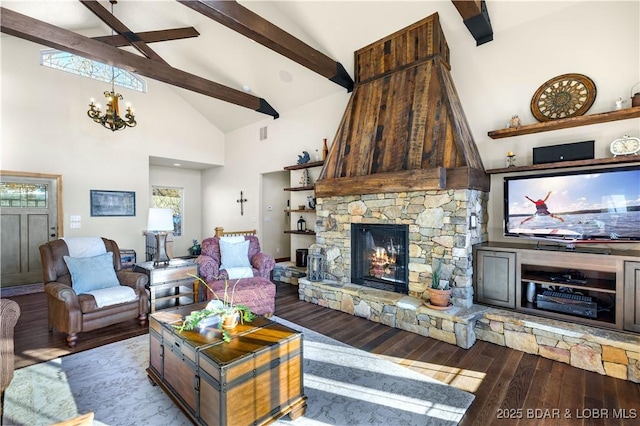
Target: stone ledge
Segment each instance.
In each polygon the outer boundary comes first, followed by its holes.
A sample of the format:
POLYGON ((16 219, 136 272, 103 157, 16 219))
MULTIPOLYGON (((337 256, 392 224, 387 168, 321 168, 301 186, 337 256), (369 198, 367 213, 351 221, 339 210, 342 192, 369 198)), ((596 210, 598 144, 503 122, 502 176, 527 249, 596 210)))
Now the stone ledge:
POLYGON ((306 268, 296 266, 295 262, 289 261, 284 262, 278 262, 275 266, 273 272, 273 280, 283 282, 297 286, 299 278, 306 276, 306 268))
POLYGON ((640 352, 640 336, 627 332, 601 328, 555 320, 496 308, 489 308, 484 317, 489 320, 511 323, 534 329, 538 331, 556 334, 572 338, 588 340, 603 345, 613 346, 630 351, 640 352))
POLYGON ((299 282, 299 299, 361 317, 393 327, 450 343, 468 350, 478 339, 569 364, 575 367, 609 376, 640 383, 640 336, 631 333, 582 325, 481 305, 473 305, 469 308, 454 307, 446 311, 434 310, 424 305, 422 299, 382 290, 373 289, 350 283, 346 284, 333 281, 312 282, 303 277, 299 282))

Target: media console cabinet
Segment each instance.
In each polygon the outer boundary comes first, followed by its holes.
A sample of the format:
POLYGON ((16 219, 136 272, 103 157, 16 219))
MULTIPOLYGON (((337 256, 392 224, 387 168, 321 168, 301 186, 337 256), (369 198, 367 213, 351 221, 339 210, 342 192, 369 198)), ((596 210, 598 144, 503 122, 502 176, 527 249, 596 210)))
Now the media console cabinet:
POLYGON ((620 251, 612 250, 604 252, 590 248, 567 250, 560 246, 538 246, 514 243, 486 243, 474 247, 474 283, 476 291, 476 302, 515 310, 540 316, 625 331, 640 333, 640 251, 620 251))

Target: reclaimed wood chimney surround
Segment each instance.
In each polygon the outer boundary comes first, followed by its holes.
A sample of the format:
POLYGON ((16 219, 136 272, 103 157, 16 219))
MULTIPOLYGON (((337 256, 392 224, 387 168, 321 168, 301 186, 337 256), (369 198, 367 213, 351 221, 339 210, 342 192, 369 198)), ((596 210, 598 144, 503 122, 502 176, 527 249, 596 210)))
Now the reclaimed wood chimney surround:
POLYGON ((485 171, 450 74, 449 51, 438 17, 436 13, 355 52, 355 86, 315 188, 317 197, 442 189, 468 189, 489 190, 490 180, 485 171))

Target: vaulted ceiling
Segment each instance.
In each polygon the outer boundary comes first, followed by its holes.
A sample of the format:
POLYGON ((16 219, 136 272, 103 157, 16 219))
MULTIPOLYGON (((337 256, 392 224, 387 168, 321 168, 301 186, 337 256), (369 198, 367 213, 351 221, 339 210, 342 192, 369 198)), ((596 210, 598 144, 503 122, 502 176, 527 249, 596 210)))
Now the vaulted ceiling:
MULTIPOLYGON (((466 1, 446 0, 428 1, 238 1, 240 5, 292 36, 300 45, 288 45, 280 39, 274 43, 292 47, 288 52, 268 49, 269 41, 260 43, 215 20, 197 7, 207 9, 206 2, 162 0, 120 0, 113 8, 118 27, 125 37, 120 42, 134 41, 135 46, 121 47, 132 54, 126 56, 142 75, 171 85, 176 92, 225 133, 272 116, 286 116, 287 111, 341 91, 346 93, 353 70, 353 51, 435 12, 440 14, 443 28, 448 40, 465 37, 466 42, 480 44, 487 41, 487 35, 476 34, 487 30, 489 14, 491 36, 534 16, 552 12, 548 7, 542 8, 521 2, 518 14, 507 2, 487 0, 485 15, 464 22, 462 17, 474 17, 480 6, 480 0, 466 1), (142 33, 170 29, 181 29, 193 27, 199 35, 176 40, 153 42, 150 34, 146 44, 142 33), (173 69, 182 71, 183 84, 176 84, 163 76, 173 69), (304 53, 316 63, 301 65, 295 55, 305 49, 304 53), (233 99, 211 96, 209 90, 220 90, 233 99), (331 62, 337 66, 336 77, 330 77, 331 62), (244 102, 258 102, 258 108, 243 106, 244 102)), ((1 7, 72 32, 83 37, 109 36, 115 23, 100 11, 112 8, 107 0, 97 2, 70 0, 46 1, 21 1, 3 0, 1 7)), ((144 111, 136 111, 137 117, 144 118, 144 111)), ((87 49, 92 50, 94 45, 89 43, 87 49)), ((98 50, 109 51, 108 46, 98 50)), ((184 30, 193 35, 193 30, 184 30)))

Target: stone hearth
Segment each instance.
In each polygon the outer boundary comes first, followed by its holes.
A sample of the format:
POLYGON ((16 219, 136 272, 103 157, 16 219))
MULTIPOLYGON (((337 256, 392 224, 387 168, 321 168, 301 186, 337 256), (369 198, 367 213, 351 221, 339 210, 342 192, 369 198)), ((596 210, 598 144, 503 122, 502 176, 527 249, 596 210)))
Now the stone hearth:
POLYGON ((361 286, 354 284, 331 281, 312 282, 302 277, 298 282, 299 299, 400 329, 453 344, 466 349, 471 347, 478 339, 568 364, 578 368, 621 379, 640 383, 640 336, 627 333, 564 322, 476 304, 469 308, 454 307, 447 311, 437 311, 424 306, 422 299, 396 293, 361 286))

